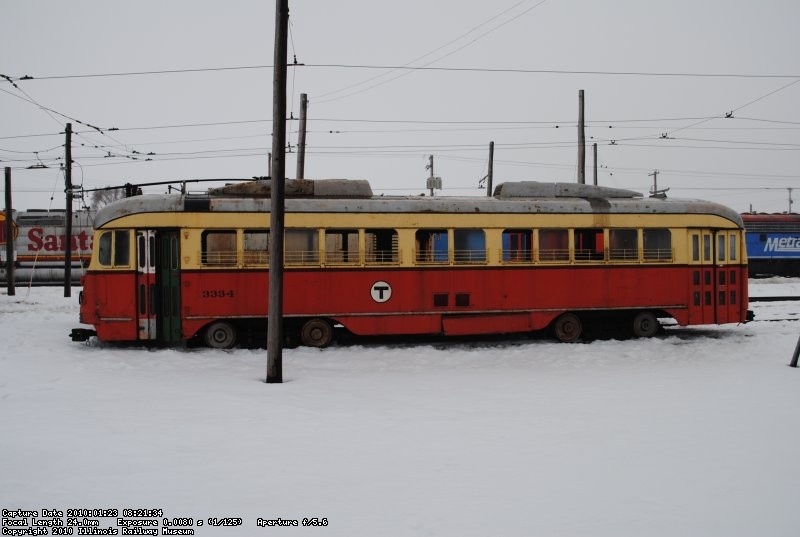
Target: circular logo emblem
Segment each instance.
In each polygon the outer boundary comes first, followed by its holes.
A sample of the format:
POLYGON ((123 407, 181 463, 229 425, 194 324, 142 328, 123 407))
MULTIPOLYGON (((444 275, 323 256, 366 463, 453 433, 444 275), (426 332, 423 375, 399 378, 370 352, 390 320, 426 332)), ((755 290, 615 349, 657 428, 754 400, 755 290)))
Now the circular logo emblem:
POLYGON ((392 292, 391 287, 387 282, 382 281, 378 281, 373 284, 370 290, 371 298, 376 302, 380 303, 387 302, 391 297, 392 292))

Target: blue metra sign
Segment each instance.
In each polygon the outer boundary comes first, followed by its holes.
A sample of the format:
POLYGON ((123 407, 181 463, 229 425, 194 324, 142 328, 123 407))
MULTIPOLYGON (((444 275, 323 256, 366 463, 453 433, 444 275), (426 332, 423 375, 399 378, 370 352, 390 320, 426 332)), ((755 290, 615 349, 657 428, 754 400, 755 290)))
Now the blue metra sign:
POLYGON ((763 258, 769 258, 800 259, 800 233, 768 233, 748 232, 746 236, 746 244, 748 257, 752 259, 763 258))

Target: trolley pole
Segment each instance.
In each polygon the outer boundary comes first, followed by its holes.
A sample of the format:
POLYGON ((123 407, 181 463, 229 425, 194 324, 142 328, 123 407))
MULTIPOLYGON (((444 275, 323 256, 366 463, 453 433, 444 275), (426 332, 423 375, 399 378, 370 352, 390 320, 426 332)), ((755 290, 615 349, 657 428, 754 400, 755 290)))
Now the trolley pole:
POLYGON ((593 183, 596 187, 598 184, 598 172, 597 149, 597 143, 593 143, 593 183))
POLYGON ((65 147, 65 187, 66 201, 65 230, 64 282, 64 297, 71 297, 71 275, 72 253, 72 202, 73 198, 72 193, 72 158, 71 145, 72 127, 71 123, 67 123, 65 132, 66 136, 65 147))
POLYGON ((7 293, 10 297, 15 295, 14 250, 14 242, 12 212, 11 172, 11 167, 5 167, 5 215, 6 213, 5 226, 6 254, 6 269, 7 293))
POLYGON ((268 358, 266 383, 282 383, 283 310, 284 213, 286 124, 286 90, 288 17, 289 11, 288 0, 276 0, 273 91, 273 128, 271 176, 270 231, 269 256, 269 301, 267 343, 268 358))
POLYGON ((304 170, 305 158, 306 140, 307 118, 307 111, 308 101, 306 92, 301 94, 300 121, 298 136, 297 170, 296 177, 298 179, 304 179, 304 170))

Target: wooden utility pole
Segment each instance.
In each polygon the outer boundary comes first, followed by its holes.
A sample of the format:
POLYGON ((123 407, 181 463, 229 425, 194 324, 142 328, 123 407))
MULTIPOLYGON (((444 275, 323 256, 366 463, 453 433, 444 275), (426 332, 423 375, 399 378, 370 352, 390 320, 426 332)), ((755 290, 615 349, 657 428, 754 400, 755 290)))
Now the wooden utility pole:
POLYGON ((598 172, 597 149, 597 143, 593 143, 593 183, 595 186, 598 185, 598 172))
POLYGON ((430 174, 426 182, 427 186, 430 190, 431 197, 435 196, 434 189, 442 190, 442 182, 441 177, 434 176, 434 156, 430 154, 429 159, 429 163, 425 168, 430 170, 430 174))
POLYGON ((10 297, 15 295, 14 250, 14 237, 13 230, 12 207, 11 176, 11 167, 5 167, 5 229, 6 251, 6 269, 7 293, 10 297))
POLYGON ((306 145, 307 111, 308 102, 306 93, 301 94, 300 117, 300 123, 298 137, 297 170, 296 176, 299 180, 304 178, 305 151, 306 145))
POLYGON ((269 256, 269 300, 267 346, 268 361, 266 383, 282 383, 283 310, 284 215, 286 123, 286 90, 288 17, 289 13, 288 0, 276 0, 273 90, 273 128, 271 177, 270 231, 269 256))
POLYGON ((487 179, 487 197, 491 197, 493 192, 493 163, 494 147, 494 143, 495 142, 491 141, 489 147, 489 157, 487 179))
POLYGON ((578 183, 585 184, 585 136, 584 113, 584 90, 579 90, 579 105, 578 128, 578 183))
POLYGON ((668 188, 659 190, 657 184, 657 177, 659 173, 659 170, 655 170, 652 174, 647 175, 653 177, 653 185, 650 197, 653 198, 666 198, 666 192, 670 189, 668 188))
POLYGON ((427 186, 430 191, 430 196, 433 197, 434 195, 435 180, 434 173, 434 156, 429 154, 429 164, 425 167, 430 170, 430 174, 427 182, 427 186))
POLYGON ((72 254, 72 202, 73 198, 72 191, 73 187, 72 182, 72 156, 71 147, 72 127, 71 123, 67 123, 65 132, 66 136, 65 147, 65 186, 66 204, 65 227, 64 283, 64 297, 71 297, 71 276, 72 254))

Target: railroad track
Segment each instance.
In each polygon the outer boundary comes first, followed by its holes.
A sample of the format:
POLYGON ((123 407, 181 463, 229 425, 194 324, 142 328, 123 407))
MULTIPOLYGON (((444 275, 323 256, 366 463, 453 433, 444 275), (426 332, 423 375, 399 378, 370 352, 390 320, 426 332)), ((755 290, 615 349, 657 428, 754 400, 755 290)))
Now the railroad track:
MULTIPOLYGON (((769 316, 770 312, 766 310, 760 313, 762 314, 756 313, 755 319, 751 322, 766 322, 789 321, 796 321, 800 320, 800 315, 792 314, 792 317, 778 317, 774 318, 769 316)), ((796 301, 800 300, 800 296, 789 296, 785 295, 783 296, 769 296, 749 297, 749 302, 753 303, 758 302, 773 302, 796 301)), ((764 308, 769 308, 765 304, 764 308)))
POLYGON ((800 300, 800 296, 765 296, 757 297, 749 296, 749 302, 765 302, 788 301, 796 301, 800 300))

